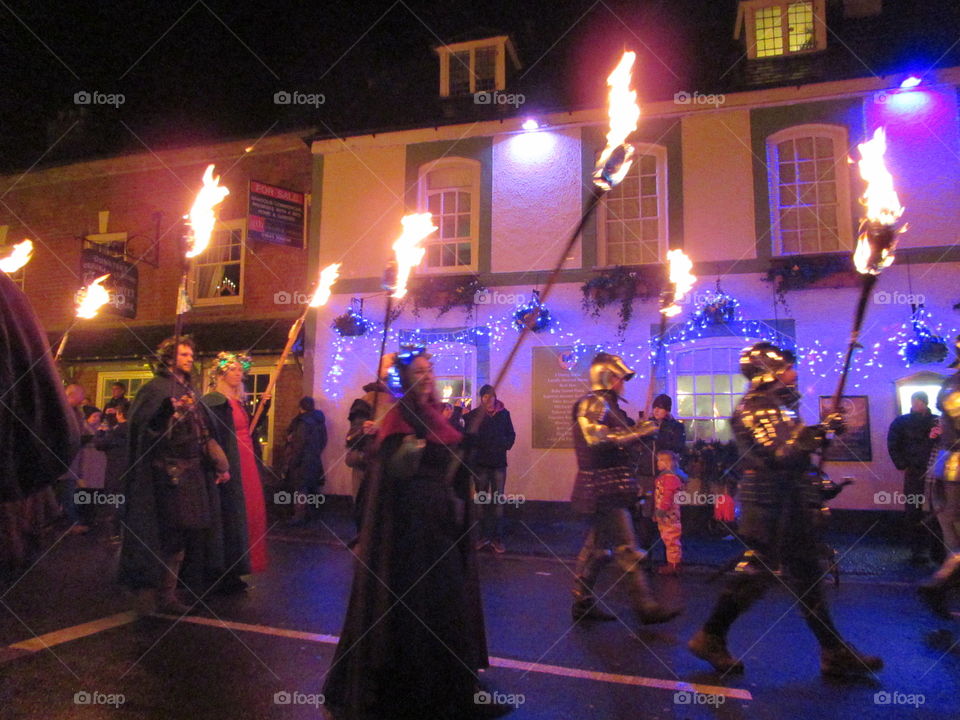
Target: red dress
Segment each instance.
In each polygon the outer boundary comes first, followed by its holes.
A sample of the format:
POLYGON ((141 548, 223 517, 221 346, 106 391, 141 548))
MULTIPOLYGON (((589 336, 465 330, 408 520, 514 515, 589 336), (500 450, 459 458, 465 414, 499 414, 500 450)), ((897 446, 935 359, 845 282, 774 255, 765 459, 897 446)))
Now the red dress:
MULTIPOLYGON (((267 525, 264 495, 250 433, 248 416, 246 411, 239 401, 233 398, 228 398, 231 408, 240 461, 241 477, 246 515, 250 565, 253 573, 260 572, 266 569, 267 563, 266 541, 267 525)), ((230 480, 237 481, 237 477, 230 480)))

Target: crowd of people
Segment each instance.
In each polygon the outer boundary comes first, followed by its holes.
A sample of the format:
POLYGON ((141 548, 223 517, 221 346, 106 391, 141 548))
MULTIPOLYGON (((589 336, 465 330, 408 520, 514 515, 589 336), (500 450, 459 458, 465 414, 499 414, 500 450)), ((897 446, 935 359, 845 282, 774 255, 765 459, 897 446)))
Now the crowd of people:
MULTIPOLYGON (((194 376, 197 348, 189 336, 167 338, 158 348, 156 374, 128 401, 125 386, 116 383, 103 410, 88 405, 84 388, 75 382, 64 388, 32 311, 9 280, 0 274, 2 325, 0 432, 14 441, 0 444, 5 473, 0 486, 0 529, 4 564, 21 568, 50 522, 63 513, 75 534, 101 523, 119 546, 119 581, 133 591, 140 611, 180 615, 196 611, 211 593, 237 593, 248 587, 244 577, 267 569, 267 521, 259 448, 243 383, 252 361, 245 355, 221 351, 208 369, 208 392, 201 394, 194 376), (84 492, 124 498, 99 516, 84 492)), ((491 385, 482 386, 475 410, 439 401, 429 353, 410 346, 384 358, 378 377, 350 407, 345 461, 354 471, 356 538, 354 575, 343 630, 324 685, 327 713, 345 720, 384 717, 493 717, 509 713, 511 706, 473 701, 485 688, 480 671, 489 664, 478 568, 479 551, 505 552, 503 511, 509 452, 517 438, 510 415, 491 385)), ((816 459, 846 425, 838 412, 811 426, 801 422, 793 352, 762 341, 743 350, 739 367, 750 385, 729 420, 741 456, 738 533, 746 548, 704 624, 688 642, 689 650, 722 674, 744 672, 744 665, 726 647, 733 624, 777 582, 794 591, 806 623, 819 644, 821 672, 832 677, 866 676, 881 670, 883 660, 855 649, 836 628, 820 585, 825 560, 821 509, 838 490, 818 470, 816 459)), ((590 390, 570 408, 577 469, 570 505, 585 521, 585 538, 576 562, 570 614, 577 623, 615 619, 595 588, 605 567, 615 564, 640 624, 668 623, 683 611, 658 599, 643 568, 655 534, 667 549, 662 574, 677 575, 682 565, 680 493, 687 480, 680 464, 687 440, 667 394, 656 397, 649 417, 631 418, 620 405, 626 383, 636 375, 619 356, 600 352, 590 365, 590 390)), ((936 400, 940 418, 931 414, 927 395, 915 393, 911 410, 890 427, 889 454, 904 474, 904 494, 926 496, 942 531, 943 564, 918 592, 930 610, 949 619, 948 598, 960 581, 960 370, 945 381, 936 400)), ((324 489, 322 453, 328 441, 324 414, 305 396, 287 431, 286 480, 302 499, 324 489)), ((912 558, 919 563, 933 547, 922 507, 907 510, 912 558)), ((291 524, 309 523, 310 503, 296 501, 291 524)))

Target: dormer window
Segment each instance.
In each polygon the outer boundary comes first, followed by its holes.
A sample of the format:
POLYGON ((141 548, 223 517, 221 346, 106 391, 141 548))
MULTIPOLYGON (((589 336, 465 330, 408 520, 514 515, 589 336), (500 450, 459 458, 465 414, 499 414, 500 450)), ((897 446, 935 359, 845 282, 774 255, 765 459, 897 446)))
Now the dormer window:
POLYGON ((514 46, 507 35, 435 47, 440 59, 440 97, 464 96, 480 92, 502 91, 506 88, 507 68, 507 58, 509 57, 514 67, 520 67, 514 46))
POLYGON ((739 7, 735 36, 739 39, 745 27, 748 56, 752 59, 761 59, 790 56, 826 49, 826 33, 825 0, 741 0, 739 7))

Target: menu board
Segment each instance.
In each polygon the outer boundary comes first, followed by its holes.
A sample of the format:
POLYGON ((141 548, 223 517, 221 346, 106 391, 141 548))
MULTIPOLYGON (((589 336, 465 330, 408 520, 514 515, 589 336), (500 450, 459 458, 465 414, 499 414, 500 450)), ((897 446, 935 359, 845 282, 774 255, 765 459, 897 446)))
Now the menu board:
POLYGON ((573 448, 572 415, 574 403, 589 392, 589 366, 599 348, 580 346, 532 347, 532 446, 536 448, 573 448))

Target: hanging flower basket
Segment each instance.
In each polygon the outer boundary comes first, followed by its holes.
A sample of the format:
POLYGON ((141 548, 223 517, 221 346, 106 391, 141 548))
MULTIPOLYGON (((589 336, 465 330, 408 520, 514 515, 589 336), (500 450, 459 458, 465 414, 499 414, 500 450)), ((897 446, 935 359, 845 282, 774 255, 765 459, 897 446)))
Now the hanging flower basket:
POLYGON ((739 319, 740 302, 734 297, 720 290, 719 290, 710 294, 699 306, 693 317, 693 322, 700 327, 705 327, 730 323, 739 319))
POLYGON ((778 295, 794 290, 825 288, 854 287, 857 283, 857 274, 853 266, 852 259, 849 253, 830 253, 818 255, 803 255, 773 258, 764 280, 775 284, 778 295))
POLYGON ((521 330, 531 322, 531 315, 535 314, 535 319, 533 319, 530 329, 534 332, 540 332, 549 327, 551 320, 550 312, 546 308, 541 302, 539 292, 534 290, 532 300, 517 308, 514 314, 514 324, 517 329, 521 330))
POLYGON ((426 308, 434 308, 438 310, 437 317, 441 317, 455 307, 463 307, 469 315, 477 303, 477 295, 485 290, 476 275, 435 275, 433 276, 421 276, 411 288, 408 294, 413 302, 413 314, 419 317, 420 310, 426 308))
POLYGON ((617 329, 618 336, 622 339, 633 314, 633 301, 638 298, 644 302, 657 296, 663 283, 663 266, 629 267, 619 266, 599 271, 597 275, 581 287, 583 310, 596 319, 604 308, 619 301, 620 307, 618 314, 620 319, 617 329))
POLYGON ((361 314, 351 308, 341 315, 336 317, 333 322, 332 327, 340 336, 347 337, 357 337, 365 335, 370 328, 370 322, 361 314))
POLYGON ((915 336, 904 342, 901 348, 901 353, 908 365, 923 364, 942 364, 947 357, 949 350, 944 337, 938 335, 931 330, 927 324, 928 313, 922 304, 916 308, 911 318, 911 323, 915 336))

